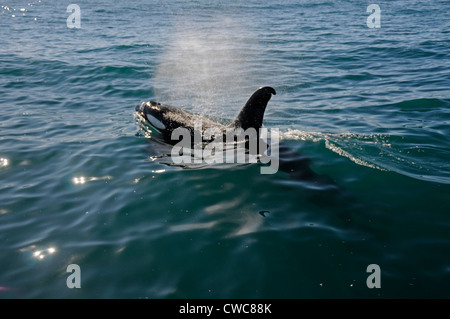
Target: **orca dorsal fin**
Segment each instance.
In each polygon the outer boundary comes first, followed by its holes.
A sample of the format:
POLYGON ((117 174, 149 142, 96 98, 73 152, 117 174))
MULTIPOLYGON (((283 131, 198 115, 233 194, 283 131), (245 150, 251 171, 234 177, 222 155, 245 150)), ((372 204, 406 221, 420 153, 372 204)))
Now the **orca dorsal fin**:
POLYGON ((256 90, 248 100, 235 119, 228 127, 240 127, 245 130, 252 127, 258 130, 262 125, 265 110, 268 103, 272 95, 276 95, 276 91, 271 87, 261 87, 256 90))

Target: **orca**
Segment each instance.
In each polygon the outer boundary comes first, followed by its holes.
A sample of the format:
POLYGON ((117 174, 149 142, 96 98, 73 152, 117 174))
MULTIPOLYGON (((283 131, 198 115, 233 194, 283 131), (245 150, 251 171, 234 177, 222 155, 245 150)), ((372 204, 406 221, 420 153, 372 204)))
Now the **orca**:
POLYGON ((225 134, 227 129, 240 128, 244 130, 252 128, 258 132, 263 123, 264 113, 268 103, 272 95, 276 95, 276 91, 271 87, 260 87, 253 93, 236 117, 228 126, 215 122, 209 119, 174 106, 162 104, 158 102, 152 101, 143 102, 136 106, 136 112, 157 131, 160 132, 164 140, 170 144, 174 144, 178 140, 172 140, 172 132, 180 127, 188 129, 193 137, 196 130, 196 123, 201 123, 202 132, 199 133, 203 135, 204 131, 211 128, 216 128, 225 134))
MULTIPOLYGON (((204 131, 210 128, 216 128, 225 134, 227 129, 234 129, 241 128, 244 130, 251 128, 256 129, 258 142, 261 141, 259 134, 259 130, 263 125, 264 114, 269 101, 276 92, 274 88, 268 86, 258 88, 250 97, 235 118, 229 125, 218 123, 202 116, 174 106, 168 105, 153 101, 149 101, 143 102, 136 106, 136 113, 161 134, 164 142, 170 145, 176 145, 179 141, 172 139, 172 133, 178 128, 187 128, 193 138, 196 133, 195 122, 201 122, 201 126, 202 132, 197 132, 203 136, 204 131)), ((323 176, 316 173, 311 167, 311 163, 309 158, 299 153, 284 143, 280 142, 277 149, 279 157, 279 169, 289 174, 291 178, 309 183, 314 187, 314 185, 322 187, 326 185, 325 189, 334 189, 338 186, 327 176, 323 176)), ((262 145, 258 143, 258 147, 262 145)))

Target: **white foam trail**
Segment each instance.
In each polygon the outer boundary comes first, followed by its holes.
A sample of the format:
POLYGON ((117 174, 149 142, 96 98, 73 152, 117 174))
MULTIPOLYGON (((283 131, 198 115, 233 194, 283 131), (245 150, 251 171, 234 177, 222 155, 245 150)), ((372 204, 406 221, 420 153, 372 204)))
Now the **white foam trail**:
POLYGON ((310 141, 317 142, 323 139, 324 139, 324 135, 322 133, 312 132, 307 132, 296 129, 289 129, 286 131, 281 133, 280 138, 282 140, 293 140, 310 141))
POLYGON ((340 147, 339 147, 328 140, 325 140, 325 144, 326 148, 336 153, 341 156, 347 157, 348 158, 355 163, 359 165, 383 171, 386 171, 386 169, 380 167, 365 160, 359 158, 346 151, 340 147))
POLYGON ((387 170, 367 160, 352 154, 352 150, 346 151, 343 147, 336 145, 340 143, 351 144, 351 148, 356 146, 363 149, 366 145, 377 144, 381 147, 389 147, 392 145, 385 143, 380 143, 381 138, 375 135, 363 135, 351 133, 337 134, 327 134, 316 132, 306 132, 299 130, 295 130, 289 129, 281 134, 281 140, 296 140, 318 142, 324 140, 326 148, 341 156, 346 157, 358 165, 364 166, 383 171, 387 171, 387 170))

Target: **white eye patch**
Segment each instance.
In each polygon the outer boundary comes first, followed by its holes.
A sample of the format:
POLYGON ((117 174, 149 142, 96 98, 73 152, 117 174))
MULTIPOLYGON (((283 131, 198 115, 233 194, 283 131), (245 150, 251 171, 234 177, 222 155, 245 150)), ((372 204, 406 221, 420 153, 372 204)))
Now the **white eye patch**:
POLYGON ((163 123, 153 116, 151 114, 147 113, 146 112, 146 117, 150 124, 156 128, 162 130, 164 130, 166 127, 163 123))

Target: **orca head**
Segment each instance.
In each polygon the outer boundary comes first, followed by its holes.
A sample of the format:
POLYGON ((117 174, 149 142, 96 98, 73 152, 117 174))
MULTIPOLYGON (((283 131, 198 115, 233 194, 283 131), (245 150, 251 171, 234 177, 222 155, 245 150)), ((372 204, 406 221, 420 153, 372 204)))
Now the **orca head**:
POLYGON ((271 87, 261 87, 256 90, 248 100, 238 115, 229 127, 240 127, 245 130, 251 127, 257 130, 261 128, 266 107, 272 95, 276 95, 276 91, 271 87))

